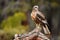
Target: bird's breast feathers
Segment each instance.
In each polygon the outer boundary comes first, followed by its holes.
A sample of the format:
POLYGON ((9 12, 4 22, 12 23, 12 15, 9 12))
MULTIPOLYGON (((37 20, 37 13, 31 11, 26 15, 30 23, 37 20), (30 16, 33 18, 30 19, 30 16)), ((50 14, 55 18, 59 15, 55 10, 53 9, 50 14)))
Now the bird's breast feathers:
POLYGON ((35 13, 31 13, 31 18, 34 19, 36 18, 36 14, 35 13))

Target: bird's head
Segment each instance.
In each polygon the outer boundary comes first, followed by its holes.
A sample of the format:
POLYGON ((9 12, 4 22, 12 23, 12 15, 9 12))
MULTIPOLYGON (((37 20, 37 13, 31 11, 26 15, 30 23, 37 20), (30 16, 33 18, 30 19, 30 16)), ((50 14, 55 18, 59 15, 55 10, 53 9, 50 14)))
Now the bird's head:
POLYGON ((38 11, 38 5, 34 5, 36 6, 33 6, 33 10, 36 11, 38 11))

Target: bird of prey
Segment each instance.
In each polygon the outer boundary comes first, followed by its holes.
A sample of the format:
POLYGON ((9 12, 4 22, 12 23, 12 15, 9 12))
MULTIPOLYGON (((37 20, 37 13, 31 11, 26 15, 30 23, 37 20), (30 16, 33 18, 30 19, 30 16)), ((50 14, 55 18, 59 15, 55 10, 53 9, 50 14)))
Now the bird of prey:
POLYGON ((42 31, 41 29, 43 28, 45 34, 50 34, 50 32, 47 25, 48 25, 48 24, 45 17, 43 14, 41 14, 43 13, 38 10, 38 6, 34 6, 32 11, 31 16, 32 20, 35 22, 36 26, 36 28, 30 32, 22 34, 15 34, 15 39, 13 40, 19 40, 17 39, 24 40, 36 40, 34 39, 45 40, 50 40, 48 37, 41 32, 42 31), (40 29, 41 31, 39 31, 40 29), (36 38, 36 36, 37 36, 37 37, 36 38), (34 38, 35 36, 35 39, 34 38))
MULTIPOLYGON (((35 5, 32 10, 31 17, 34 22, 35 22, 36 26, 36 27, 40 25, 41 25, 44 31, 45 34, 50 34, 50 32, 48 28, 48 24, 46 19, 43 13, 38 10, 38 6, 36 5, 35 5)), ((41 28, 41 27, 37 27, 40 28, 41 28)))

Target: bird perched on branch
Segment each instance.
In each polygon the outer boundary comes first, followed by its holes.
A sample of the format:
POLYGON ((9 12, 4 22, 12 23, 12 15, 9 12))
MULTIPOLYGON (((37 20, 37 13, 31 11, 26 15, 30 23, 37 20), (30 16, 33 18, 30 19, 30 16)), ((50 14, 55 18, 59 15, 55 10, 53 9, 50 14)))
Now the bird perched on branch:
POLYGON ((50 34, 50 32, 47 25, 48 25, 48 24, 45 17, 43 14, 41 14, 43 13, 38 10, 38 6, 34 6, 32 11, 31 16, 32 20, 35 22, 36 26, 36 28, 30 32, 20 35, 19 34, 15 34, 15 40, 19 39, 22 40, 50 40, 48 37, 41 32, 42 31, 42 27, 43 29, 45 34, 50 34), (40 32, 40 30, 41 30, 41 31, 40 32))
POLYGON ((36 27, 40 28, 40 29, 43 28, 45 34, 50 34, 50 32, 48 28, 48 24, 46 19, 43 13, 38 10, 38 6, 37 5, 34 6, 31 15, 32 20, 35 22, 36 25, 36 27), (42 26, 41 28, 40 26, 42 26), (39 26, 39 25, 41 25, 39 26), (39 26, 39 27, 38 27, 39 26))

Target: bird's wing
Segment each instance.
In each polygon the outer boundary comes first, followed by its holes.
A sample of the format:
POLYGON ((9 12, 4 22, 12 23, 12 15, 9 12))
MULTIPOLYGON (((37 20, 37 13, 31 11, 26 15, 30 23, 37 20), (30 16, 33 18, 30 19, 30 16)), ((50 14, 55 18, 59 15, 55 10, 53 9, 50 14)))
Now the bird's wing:
POLYGON ((37 17, 42 24, 43 22, 44 28, 43 28, 45 32, 46 33, 50 34, 50 32, 48 28, 48 26, 49 26, 45 17, 42 13, 37 13, 37 17), (41 15, 42 15, 42 16, 41 17, 41 15))
POLYGON ((41 15, 37 13, 36 18, 41 22, 45 24, 47 24, 46 18, 41 16, 41 15))
POLYGON ((43 13, 38 11, 37 15, 38 13, 38 17, 39 16, 43 19, 45 20, 46 19, 44 14, 43 13))

